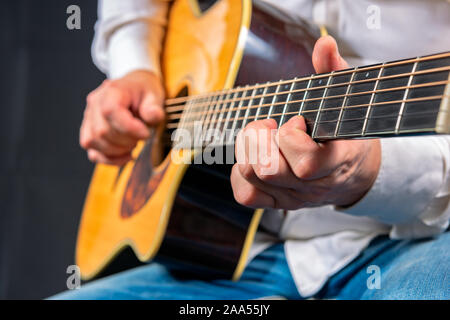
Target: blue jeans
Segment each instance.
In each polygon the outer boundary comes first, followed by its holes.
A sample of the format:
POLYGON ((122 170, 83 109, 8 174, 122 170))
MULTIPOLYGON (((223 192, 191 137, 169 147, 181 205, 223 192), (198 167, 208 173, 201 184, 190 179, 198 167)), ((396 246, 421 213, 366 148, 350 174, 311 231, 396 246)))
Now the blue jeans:
MULTIPOLYGON (((391 240, 386 237, 379 237, 373 240, 369 247, 349 264, 330 279, 315 297, 320 298, 347 299, 450 299, 450 232, 446 232, 438 237, 431 239, 408 241, 391 240), (372 274, 366 272, 371 264, 379 267, 381 276, 378 290, 376 282, 367 283, 372 274)), ((282 297, 288 299, 303 299, 309 297, 301 297, 296 288, 287 265, 283 246, 282 242, 267 249, 250 262, 239 281, 235 282, 228 280, 195 280, 180 272, 157 263, 153 263, 82 285, 81 289, 69 291, 56 295, 51 299, 249 299, 282 297)))

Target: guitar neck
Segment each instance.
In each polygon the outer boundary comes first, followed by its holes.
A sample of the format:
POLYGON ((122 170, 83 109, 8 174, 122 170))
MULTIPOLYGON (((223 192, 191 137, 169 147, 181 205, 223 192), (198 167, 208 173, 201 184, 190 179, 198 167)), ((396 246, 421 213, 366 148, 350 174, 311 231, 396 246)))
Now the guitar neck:
POLYGON ((251 121, 265 119, 274 119, 280 127, 291 118, 300 115, 305 118, 309 134, 316 140, 326 140, 348 138, 380 137, 395 135, 433 133, 450 133, 450 52, 361 67, 301 78, 236 88, 185 98, 167 100, 168 124, 169 129, 183 128, 192 134, 192 143, 199 145, 221 145, 233 143, 235 134, 251 121))

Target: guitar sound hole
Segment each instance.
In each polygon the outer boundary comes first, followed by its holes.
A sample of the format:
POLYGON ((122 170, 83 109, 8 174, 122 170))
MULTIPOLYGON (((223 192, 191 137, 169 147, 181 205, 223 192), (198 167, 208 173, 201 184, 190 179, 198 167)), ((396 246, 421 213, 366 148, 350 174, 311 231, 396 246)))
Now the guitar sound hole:
POLYGON ((200 8, 202 12, 203 13, 204 13, 212 7, 217 1, 218 0, 198 0, 198 3, 200 8))
POLYGON ((140 209, 141 209, 157 188, 167 168, 169 163, 159 171, 155 172, 152 163, 152 139, 150 138, 137 158, 128 182, 127 187, 122 200, 121 215, 124 218, 129 218, 140 209))
MULTIPOLYGON (((155 169, 168 155, 172 147, 171 137, 174 130, 164 130, 160 138, 153 130, 155 136, 149 138, 135 162, 133 169, 128 181, 127 187, 122 200, 121 211, 122 218, 128 218, 140 210, 157 189, 167 169, 169 162, 162 168, 157 171, 155 169)), ((188 96, 188 90, 185 86, 176 97, 188 96)))

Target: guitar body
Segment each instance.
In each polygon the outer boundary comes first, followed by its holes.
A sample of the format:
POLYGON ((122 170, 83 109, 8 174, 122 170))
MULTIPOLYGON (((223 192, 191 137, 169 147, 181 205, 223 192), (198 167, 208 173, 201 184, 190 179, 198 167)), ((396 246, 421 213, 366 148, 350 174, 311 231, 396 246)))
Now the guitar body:
MULTIPOLYGON (((169 150, 162 162, 158 163, 156 155, 159 136, 156 132, 153 138, 139 144, 133 152, 134 159, 121 168, 107 165, 97 165, 88 192, 79 229, 76 252, 76 263, 80 268, 83 279, 93 278, 125 247, 130 246, 141 261, 148 261, 158 255, 201 274, 217 277, 238 279, 245 266, 250 248, 262 214, 262 210, 255 211, 240 205, 234 200, 229 180, 230 166, 224 165, 186 164, 173 161, 173 155, 186 160, 192 160, 192 153, 181 150, 169 150)), ((213 1, 177 0, 171 6, 162 59, 162 65, 167 97, 172 98, 185 91, 190 95, 228 88, 235 86, 276 80, 312 73, 311 56, 313 45, 318 35, 318 31, 298 21, 294 21, 267 7, 256 7, 248 0, 223 0, 213 1)))

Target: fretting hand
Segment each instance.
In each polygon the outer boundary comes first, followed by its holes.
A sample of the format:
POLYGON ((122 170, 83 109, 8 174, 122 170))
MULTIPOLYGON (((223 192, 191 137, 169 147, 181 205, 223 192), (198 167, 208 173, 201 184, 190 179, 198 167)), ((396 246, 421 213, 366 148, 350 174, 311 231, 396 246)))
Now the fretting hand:
MULTIPOLYGON (((261 139, 249 139, 245 146, 239 138, 236 147, 236 158, 245 160, 234 165, 231 176, 231 182, 236 200, 243 205, 255 208, 275 208, 291 210, 307 207, 312 207, 330 204, 345 206, 353 204, 363 197, 371 187, 378 174, 381 158, 381 149, 379 140, 339 140, 316 144, 306 132, 306 124, 302 117, 296 116, 280 127, 276 136, 265 133, 278 127, 274 119, 268 119, 251 122, 244 129, 243 136, 249 130, 254 130, 258 137, 267 137, 267 144, 269 151, 277 153, 275 157, 271 156, 269 161, 277 161, 276 164, 246 161, 250 158, 249 150, 257 150, 257 146, 251 144, 261 144, 261 139), (268 165, 278 169, 266 175, 268 165)), ((321 73, 348 68, 347 64, 339 54, 336 42, 332 37, 326 36, 318 40, 313 51, 312 61, 316 72, 321 73)))

